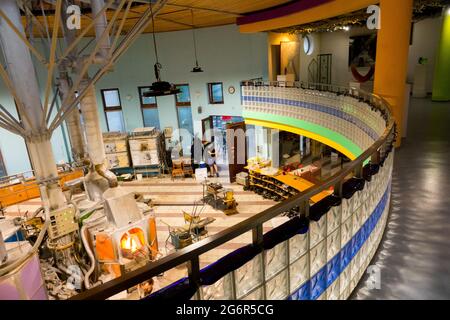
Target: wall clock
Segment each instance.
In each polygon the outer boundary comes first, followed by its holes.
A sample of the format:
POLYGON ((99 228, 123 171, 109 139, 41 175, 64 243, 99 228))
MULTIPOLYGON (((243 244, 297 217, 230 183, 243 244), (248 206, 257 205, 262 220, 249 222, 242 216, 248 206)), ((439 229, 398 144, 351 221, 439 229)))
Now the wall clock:
POLYGON ((228 89, 229 94, 234 94, 235 92, 235 87, 234 86, 230 86, 228 89))

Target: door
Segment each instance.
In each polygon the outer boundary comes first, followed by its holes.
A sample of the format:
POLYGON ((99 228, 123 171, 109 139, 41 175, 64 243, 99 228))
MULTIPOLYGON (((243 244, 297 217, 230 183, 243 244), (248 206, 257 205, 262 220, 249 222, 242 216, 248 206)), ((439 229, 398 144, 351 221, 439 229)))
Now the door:
POLYGON ((245 122, 238 122, 236 123, 227 124, 227 129, 226 138, 229 168, 230 182, 232 183, 236 181, 236 175, 239 173, 244 171, 247 164, 246 131, 246 127, 245 122))
POLYGON ((330 54, 320 54, 322 55, 318 55, 319 64, 318 69, 318 79, 320 84, 331 84, 331 80, 332 74, 331 75, 332 65, 332 55, 330 54))

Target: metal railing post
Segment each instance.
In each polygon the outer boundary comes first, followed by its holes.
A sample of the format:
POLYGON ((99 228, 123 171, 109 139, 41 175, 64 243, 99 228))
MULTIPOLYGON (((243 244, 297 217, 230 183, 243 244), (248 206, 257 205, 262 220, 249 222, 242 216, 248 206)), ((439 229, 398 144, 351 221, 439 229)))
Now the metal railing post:
POLYGON ((261 246, 263 243, 263 225, 261 224, 260 223, 257 227, 252 230, 252 240, 254 245, 257 246, 261 246))

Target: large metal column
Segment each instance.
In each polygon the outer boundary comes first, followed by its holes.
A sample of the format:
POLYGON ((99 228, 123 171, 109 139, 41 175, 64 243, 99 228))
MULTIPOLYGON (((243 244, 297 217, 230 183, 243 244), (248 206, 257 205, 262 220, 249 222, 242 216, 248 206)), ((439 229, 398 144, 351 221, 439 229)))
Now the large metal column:
MULTIPOLYGON (((48 199, 48 205, 51 209, 60 207, 64 205, 65 199, 61 190, 58 184, 58 175, 57 168, 50 140, 51 134, 43 124, 45 117, 40 98, 40 92, 30 52, 28 48, 10 26, 0 17, 0 39, 6 61, 7 70, 19 98, 23 104, 25 110, 19 110, 26 132, 26 141, 37 180, 44 183, 45 187, 40 189, 48 194, 42 195, 44 199, 48 199)), ((0 8, 13 23, 20 33, 25 34, 21 21, 21 16, 16 0, 2 0, 0 3, 0 8)))
MULTIPOLYGON (((71 145, 72 156, 75 161, 80 163, 84 161, 86 157, 85 143, 80 118, 80 114, 78 108, 75 108, 67 118, 66 123, 69 134, 71 145)), ((68 71, 76 60, 76 56, 78 52, 76 46, 68 57, 67 62, 63 63, 59 66, 59 79, 58 79, 60 99, 64 101, 68 94, 72 94, 70 87, 70 77, 68 71)), ((63 22, 64 34, 64 38, 67 47, 73 44, 76 38, 76 34, 74 30, 69 30, 63 22)), ((62 5, 62 15, 63 21, 66 21, 68 17, 67 12, 68 2, 64 1, 62 5)))

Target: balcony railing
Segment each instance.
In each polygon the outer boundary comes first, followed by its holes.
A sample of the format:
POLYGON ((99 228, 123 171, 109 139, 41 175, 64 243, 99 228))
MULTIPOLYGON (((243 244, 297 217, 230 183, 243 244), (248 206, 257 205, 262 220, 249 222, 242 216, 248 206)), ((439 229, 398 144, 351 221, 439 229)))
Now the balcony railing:
MULTIPOLYGON (((240 299, 253 297, 257 299, 292 298, 294 293, 298 298, 299 292, 305 288, 305 280, 298 283, 303 285, 292 284, 292 275, 293 254, 290 250, 294 239, 286 237, 301 233, 301 226, 328 229, 320 225, 320 219, 336 207, 340 217, 339 230, 341 235, 339 250, 349 249, 348 238, 342 239, 344 232, 344 215, 354 216, 355 221, 352 232, 346 236, 359 238, 360 244, 355 239, 353 260, 363 249, 369 251, 358 259, 358 267, 353 266, 357 275, 350 277, 358 281, 365 267, 363 260, 367 264, 374 252, 384 228, 378 221, 382 213, 386 213, 387 205, 381 208, 377 203, 388 202, 390 178, 392 170, 392 152, 395 138, 395 125, 391 115, 389 104, 381 97, 353 88, 346 88, 332 85, 316 84, 245 81, 242 86, 258 87, 263 86, 300 88, 309 90, 318 95, 325 91, 353 97, 367 103, 367 107, 381 111, 380 115, 386 122, 386 128, 382 136, 347 167, 323 182, 298 195, 291 198, 240 223, 149 264, 143 268, 127 273, 120 277, 76 295, 71 299, 105 299, 139 284, 187 262, 188 276, 167 288, 153 294, 149 298, 161 298, 174 297, 188 299, 208 299, 212 298, 205 289, 225 279, 230 284, 229 294, 217 296, 223 298, 240 299), (247 232, 252 232, 253 243, 224 258, 204 269, 200 269, 199 257, 208 252, 247 232), (253 261, 262 271, 262 279, 255 288, 250 288, 243 296, 236 279, 238 269, 253 261), (283 269, 267 276, 267 253, 282 245, 288 248, 282 252, 283 257, 287 257, 283 269), (292 210, 298 211, 298 217, 286 224, 272 231, 270 235, 263 233, 263 224, 292 210), (285 292, 277 296, 270 293, 268 287, 278 275, 286 271, 287 276, 285 292), (334 187, 334 194, 311 207, 309 198, 334 187), (349 204, 356 193, 359 197, 350 211, 349 204), (371 238, 370 231, 377 228, 377 239, 371 238), (364 201, 368 203, 364 210, 355 207, 364 205, 364 201), (366 239, 371 246, 363 243, 362 238, 366 239), (368 187, 364 193, 364 184, 368 187), (380 171, 382 176, 376 177, 380 171), (373 198, 367 193, 373 193, 373 198)), ((342 283, 337 298, 346 298, 355 284, 344 289, 342 283)), ((308 261, 308 280, 319 273, 308 261)), ((309 254, 313 234, 307 240, 309 254)), ((319 238, 326 242, 328 231, 324 231, 325 239, 319 238)), ((344 266, 351 267, 348 260, 344 266)), ((310 299, 318 296, 310 294, 310 299)))

